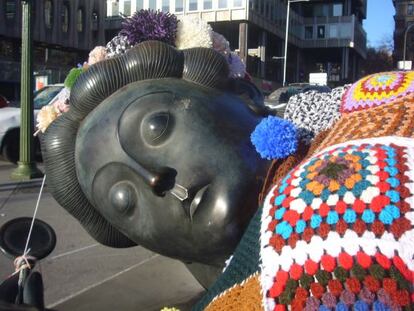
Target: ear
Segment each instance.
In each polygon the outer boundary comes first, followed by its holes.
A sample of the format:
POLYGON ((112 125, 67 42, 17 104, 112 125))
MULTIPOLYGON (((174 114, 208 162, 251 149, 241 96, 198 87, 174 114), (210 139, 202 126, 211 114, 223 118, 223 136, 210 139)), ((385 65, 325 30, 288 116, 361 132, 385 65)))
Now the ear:
POLYGON ((247 106, 258 115, 263 116, 269 115, 269 109, 265 106, 264 101, 264 97, 261 91, 252 83, 244 79, 230 79, 229 87, 232 92, 243 98, 247 106))

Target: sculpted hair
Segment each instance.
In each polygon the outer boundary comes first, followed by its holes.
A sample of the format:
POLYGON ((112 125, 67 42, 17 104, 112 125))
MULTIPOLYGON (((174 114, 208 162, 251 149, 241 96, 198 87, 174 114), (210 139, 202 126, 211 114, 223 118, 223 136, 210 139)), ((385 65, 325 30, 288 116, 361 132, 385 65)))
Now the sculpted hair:
POLYGON ((146 41, 136 46, 123 55, 100 62, 93 65, 77 79, 71 91, 70 100, 70 110, 52 123, 42 137, 42 150, 48 182, 48 188, 57 202, 76 218, 90 235, 99 242, 105 245, 113 247, 130 247, 136 244, 115 228, 104 218, 99 214, 85 196, 78 182, 75 163, 75 146, 77 133, 81 122, 90 112, 109 96, 127 84, 141 80, 167 78, 179 78, 208 87, 217 88, 225 88, 229 86, 228 66, 224 57, 213 49, 201 48, 196 48, 180 51, 167 44, 157 41, 146 41))

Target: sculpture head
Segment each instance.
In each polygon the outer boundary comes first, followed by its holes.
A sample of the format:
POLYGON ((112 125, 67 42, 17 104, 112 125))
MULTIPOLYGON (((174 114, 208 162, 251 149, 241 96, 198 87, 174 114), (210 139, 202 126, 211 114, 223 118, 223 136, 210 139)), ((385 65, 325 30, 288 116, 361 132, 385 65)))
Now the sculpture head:
POLYGON ((181 52, 161 42, 145 42, 120 57, 97 63, 79 78, 71 92, 71 110, 52 124, 45 134, 42 145, 51 192, 60 204, 76 217, 90 234, 101 243, 116 247, 123 247, 138 244, 170 257, 209 264, 218 264, 234 250, 248 222, 257 208, 257 197, 269 163, 261 159, 250 142, 250 134, 261 120, 260 113, 263 108, 258 91, 248 83, 228 79, 227 65, 221 55, 209 49, 196 48, 181 52), (243 90, 248 92, 250 99, 242 98, 243 90))

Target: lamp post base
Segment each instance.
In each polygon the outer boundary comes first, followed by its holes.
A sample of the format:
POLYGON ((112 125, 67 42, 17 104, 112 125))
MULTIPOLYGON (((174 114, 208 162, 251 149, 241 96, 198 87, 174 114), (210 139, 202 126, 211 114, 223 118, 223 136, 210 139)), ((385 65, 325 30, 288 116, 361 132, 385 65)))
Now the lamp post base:
POLYGON ((11 174, 11 179, 21 181, 29 180, 43 177, 43 173, 39 170, 34 162, 22 162, 18 161, 18 166, 11 174))

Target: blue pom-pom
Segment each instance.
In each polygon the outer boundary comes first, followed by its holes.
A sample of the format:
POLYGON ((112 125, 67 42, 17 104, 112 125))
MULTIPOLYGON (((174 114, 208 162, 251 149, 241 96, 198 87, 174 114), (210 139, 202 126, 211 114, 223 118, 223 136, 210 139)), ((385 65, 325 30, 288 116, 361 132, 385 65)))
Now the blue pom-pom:
POLYGON ((274 116, 269 116, 261 121, 256 127, 251 136, 251 141, 262 158, 267 159, 279 159, 284 158, 294 153, 297 149, 297 129, 291 122, 274 116))

